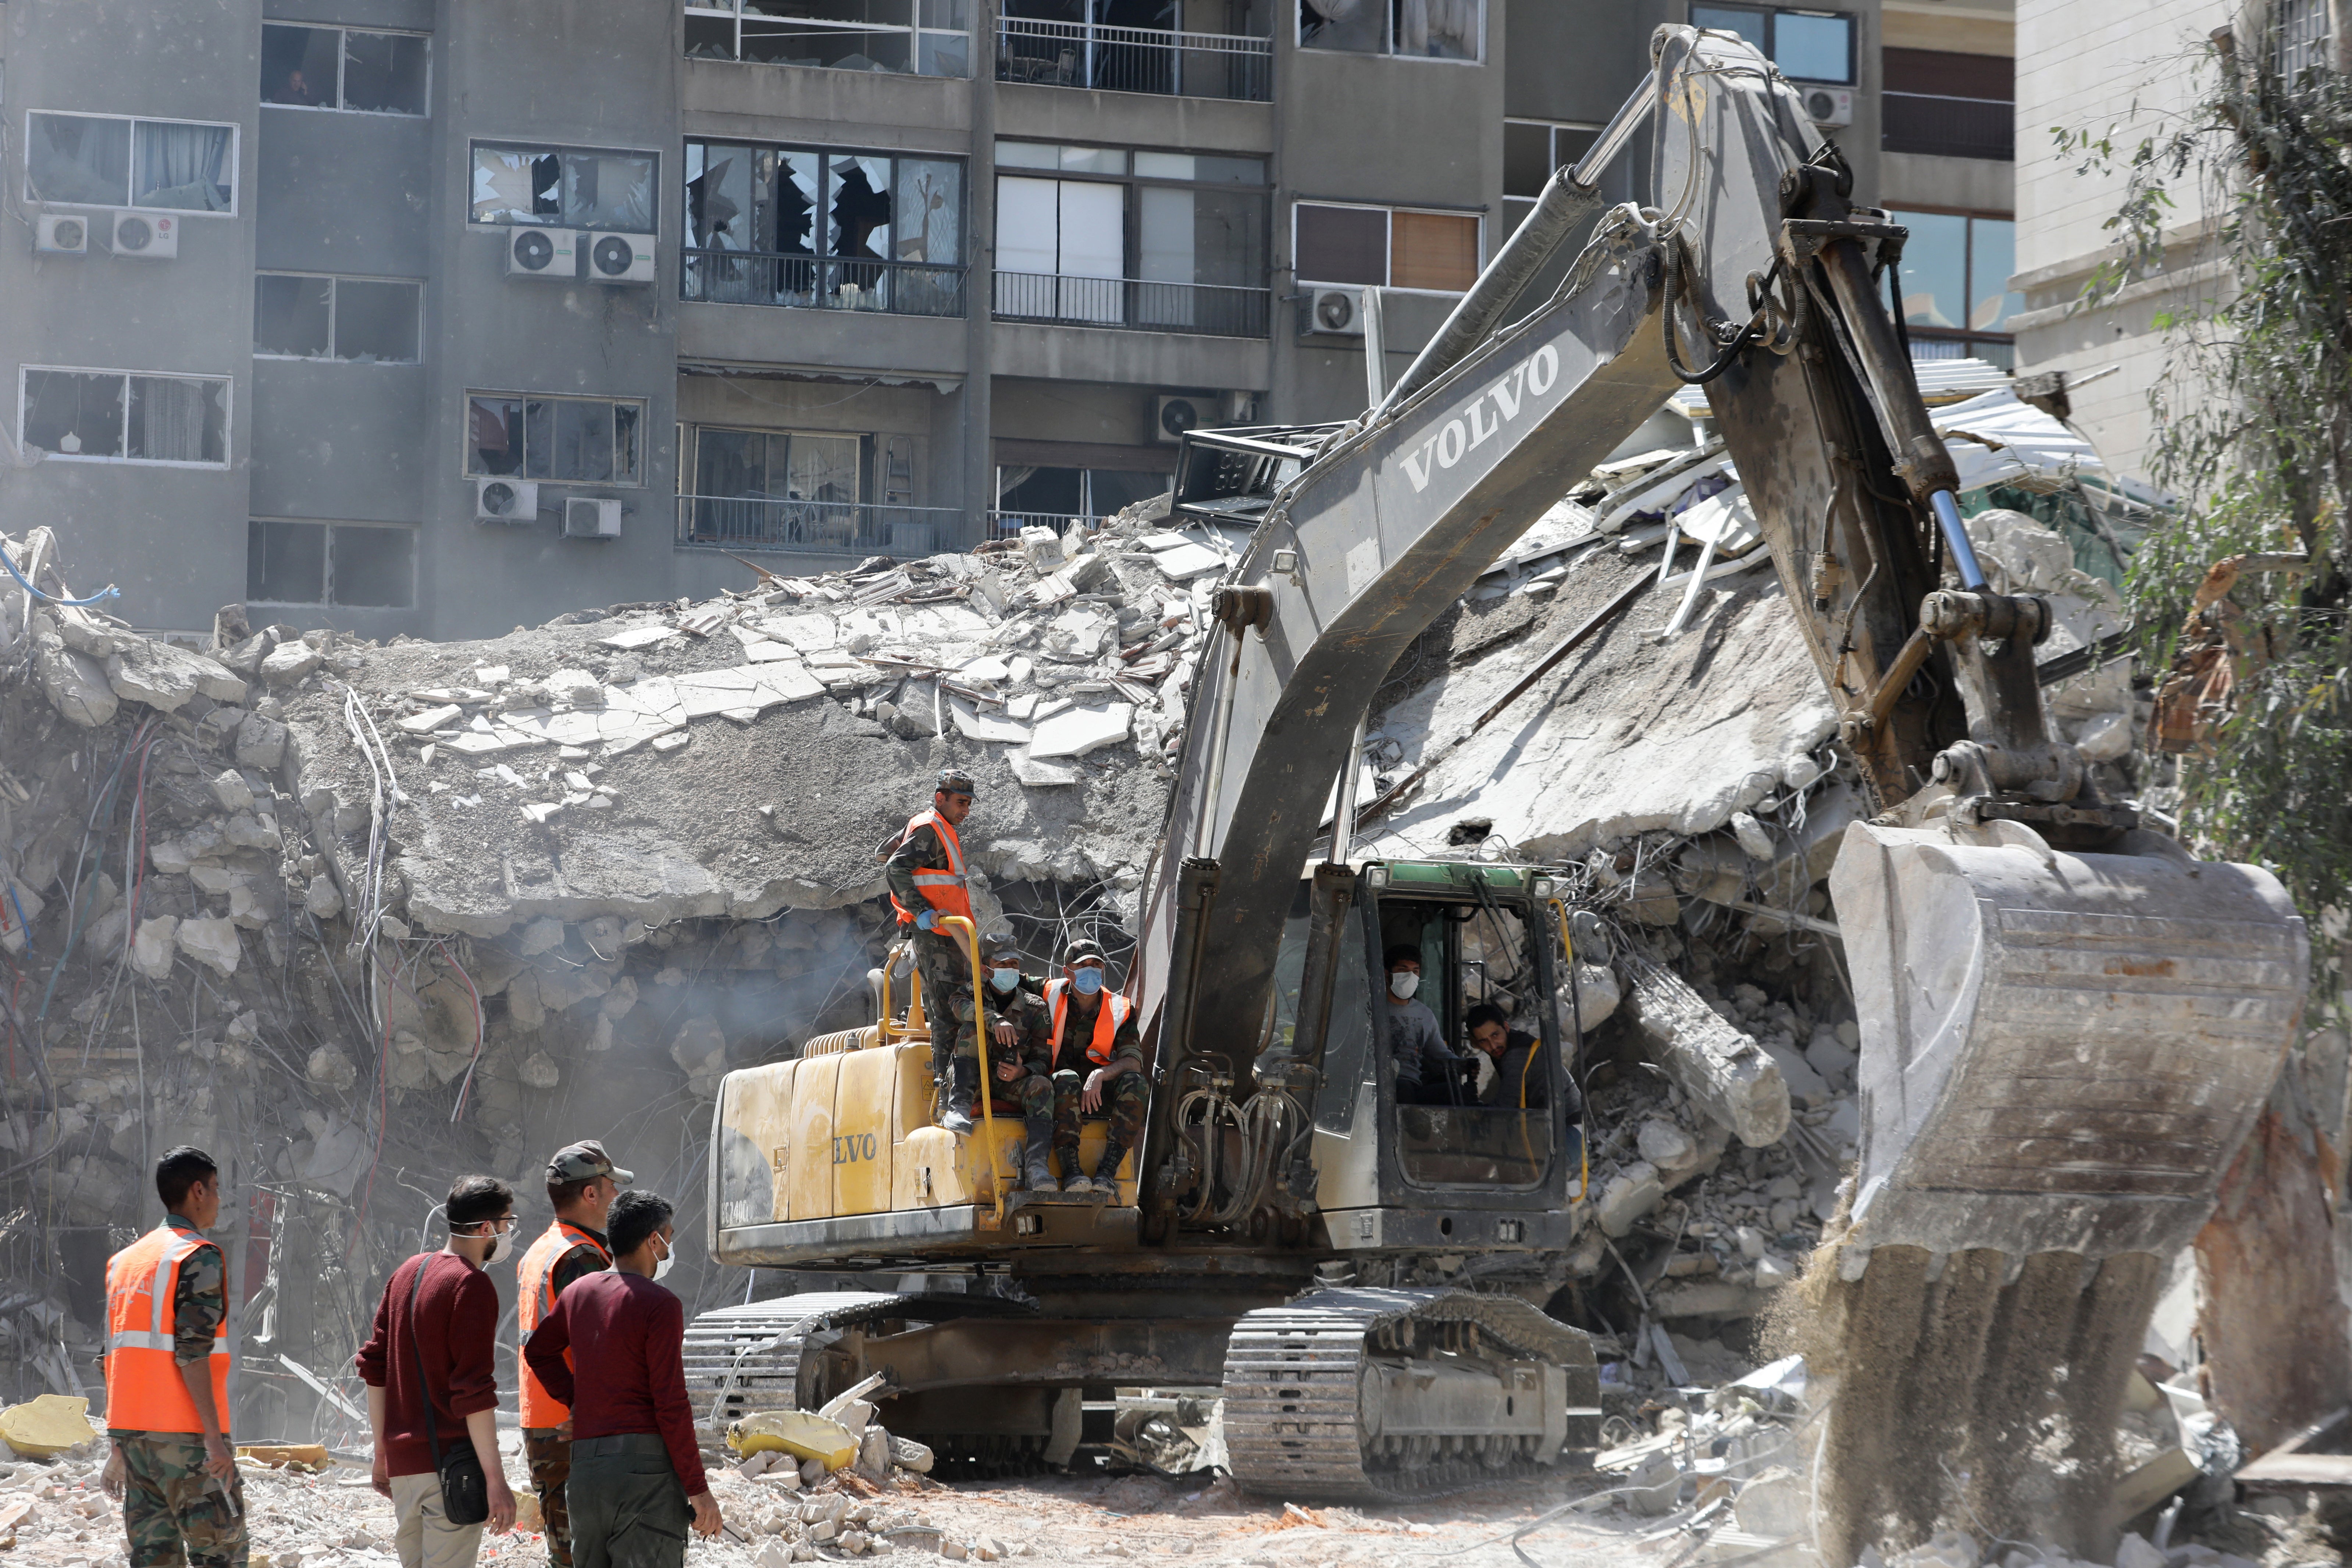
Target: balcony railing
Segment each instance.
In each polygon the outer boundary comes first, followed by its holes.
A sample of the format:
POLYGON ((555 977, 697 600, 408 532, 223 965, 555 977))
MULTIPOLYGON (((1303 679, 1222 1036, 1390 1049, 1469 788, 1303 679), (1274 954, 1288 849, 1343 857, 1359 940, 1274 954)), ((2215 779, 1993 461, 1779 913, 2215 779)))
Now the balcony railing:
POLYGON ((875 7, 861 0, 685 0, 684 52, 687 58, 960 78, 967 76, 971 37, 963 0, 929 0, 919 27, 908 6, 875 7), (891 22, 869 19, 875 9, 896 9, 899 16, 891 22))
POLYGON ((1888 152, 2013 162, 2015 106, 2011 101, 1887 91, 1882 93, 1882 149, 1888 152))
POLYGON ((1213 98, 1262 102, 1270 100, 1272 48, 1270 38, 1004 16, 999 22, 997 75, 1000 80, 1119 91, 1213 98))
POLYGON ((960 318, 964 314, 964 268, 920 263, 831 258, 745 251, 686 248, 682 252, 681 299, 690 301, 862 310, 919 316, 960 318))
POLYGON ((1024 527, 1045 527, 1058 534, 1066 534, 1074 524, 1088 531, 1097 530, 1106 520, 1102 517, 1081 513, 992 510, 989 515, 989 538, 1017 538, 1024 527))
POLYGON ((958 509, 753 498, 681 495, 677 497, 677 542, 684 545, 852 554, 883 553, 909 558, 929 555, 961 545, 965 514, 958 509))
POLYGON ((1000 272, 994 274, 994 316, 1000 320, 1110 327, 1163 332, 1243 337, 1267 336, 1271 297, 1268 289, 1162 281, 1000 272))

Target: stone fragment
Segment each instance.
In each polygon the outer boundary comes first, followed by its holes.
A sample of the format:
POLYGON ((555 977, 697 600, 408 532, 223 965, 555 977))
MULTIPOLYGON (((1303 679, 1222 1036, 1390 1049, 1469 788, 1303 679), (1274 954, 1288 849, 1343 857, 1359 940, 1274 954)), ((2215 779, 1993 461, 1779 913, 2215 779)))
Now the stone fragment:
POLYGON ((1130 732, 1134 710, 1132 703, 1115 702, 1098 707, 1089 706, 1072 707, 1037 724, 1027 749, 1031 758, 1040 760, 1081 756, 1126 740, 1130 732))
POLYGON ((79 727, 95 729, 110 721, 119 709, 119 699, 100 665, 87 656, 44 638, 37 643, 37 660, 43 693, 61 716, 79 727))
POLYGON ((179 922, 174 937, 178 950, 226 977, 235 973, 241 956, 241 945, 236 925, 227 918, 189 918, 179 922))
POLYGON ((1035 758, 1025 749, 1015 749, 1005 752, 1005 759, 1018 782, 1028 787, 1049 787, 1073 785, 1082 783, 1083 773, 1076 767, 1064 763, 1047 762, 1035 758))
POLYGON ((1576 965, 1574 993, 1564 982, 1557 990, 1561 1018, 1573 1020, 1580 1031, 1589 1033, 1607 1021, 1618 1010, 1622 990, 1615 972, 1609 965, 1580 963, 1576 965))
POLYGON ((823 1481, 829 1472, 823 1461, 814 1458, 803 1460, 800 1469, 800 1477, 804 1486, 814 1486, 823 1481))
POLYGON ((1680 919, 1680 901, 1666 876, 1657 871, 1646 869, 1626 879, 1625 889, 1628 914, 1644 925, 1660 927, 1675 925, 1680 919))
POLYGON ((950 697, 949 702, 950 715, 957 730, 968 739, 1022 746, 1031 742, 1030 727, 978 710, 972 703, 961 698, 950 697))
POLYGON ((1778 1067, 1792 1103, 1811 1109, 1826 1103, 1832 1097, 1830 1086, 1811 1066, 1806 1056, 1790 1046, 1783 1046, 1773 1040, 1759 1041, 1760 1047, 1773 1060, 1778 1067))
POLYGON ((517 1073, 520 1080, 528 1088, 543 1090, 554 1089, 560 1080, 560 1069, 552 1058, 544 1050, 534 1052, 520 1064, 517 1073))
POLYGON ((1747 1035, 1730 1026, 1674 972, 1646 961, 1631 963, 1633 984, 1622 1004, 1652 1057, 1706 1115, 1717 1121, 1751 1148, 1778 1142, 1787 1133, 1790 1097, 1777 1063, 1747 1035))
POLYGON ((83 951, 96 961, 110 962, 120 956, 131 913, 126 906, 116 905, 91 921, 83 934, 83 951))
POLYGON ((552 917, 543 917, 531 922, 524 929, 516 949, 525 956, 534 956, 562 945, 566 936, 564 922, 552 917))
POLYGON ((310 1081, 337 1091, 348 1089, 357 1081, 357 1068, 348 1056, 334 1046, 325 1045, 316 1048, 310 1053, 306 1065, 306 1076, 310 1081))
POLYGON ((257 676, 263 661, 277 644, 277 639, 267 630, 252 635, 215 656, 222 664, 235 672, 248 677, 257 676))
POLYGON ((602 646, 625 650, 642 648, 681 635, 675 627, 656 624, 628 628, 598 639, 602 646))
POLYGON ((691 739, 690 733, 684 731, 677 731, 656 737, 650 743, 651 749, 659 753, 673 754, 688 744, 691 739))
POLYGON ((1637 1133, 1636 1145, 1643 1160, 1664 1171, 1676 1169, 1693 1163, 1697 1152, 1696 1142, 1683 1129, 1667 1120, 1653 1117, 1643 1121, 1637 1133))
POLYGON ((1655 1210, 1664 1199, 1664 1190, 1655 1169, 1644 1162, 1636 1162, 1625 1167, 1604 1186, 1595 1205, 1595 1217, 1604 1234, 1613 1238, 1625 1236, 1634 1225, 1655 1210))
POLYGON ((264 681, 270 684, 289 684, 299 681, 317 670, 324 662, 323 654, 303 642, 282 643, 264 658, 257 672, 264 681))
POLYGON ((1817 1028, 1804 1050, 1805 1058, 1818 1074, 1834 1087, 1843 1084, 1856 1065, 1857 1058, 1832 1027, 1817 1028))
POLYGON ((236 760, 240 766, 268 773, 278 771, 283 764, 288 734, 286 725, 256 714, 248 717, 236 730, 236 760))
POLYGON ((320 872, 311 878, 305 893, 304 907, 309 914, 320 921, 331 919, 341 914, 343 909, 343 898, 330 874, 320 872))
POLYGON ((161 981, 168 975, 174 961, 175 934, 180 922, 176 917, 163 916, 142 921, 132 942, 131 962, 133 968, 146 979, 161 981))
POLYGON ((234 769, 225 769, 211 781, 210 789, 215 801, 223 810, 234 813, 248 811, 254 805, 255 797, 251 788, 239 772, 234 769))
POLYGON ((457 721, 463 715, 462 708, 453 703, 431 708, 394 720, 394 726, 409 734, 425 734, 446 727, 457 721))
POLYGON ((216 751, 229 746, 236 731, 247 716, 245 709, 230 706, 215 707, 200 720, 197 726, 199 740, 209 748, 216 751))
POLYGON ((1752 860, 1768 864, 1776 858, 1778 847, 1774 839, 1754 815, 1740 810, 1731 816, 1729 826, 1739 847, 1752 860))
POLYGON ((106 678, 118 695, 165 711, 176 711, 199 693, 215 702, 243 704, 247 694, 245 681, 220 663, 153 639, 138 638, 131 641, 106 660, 106 678))

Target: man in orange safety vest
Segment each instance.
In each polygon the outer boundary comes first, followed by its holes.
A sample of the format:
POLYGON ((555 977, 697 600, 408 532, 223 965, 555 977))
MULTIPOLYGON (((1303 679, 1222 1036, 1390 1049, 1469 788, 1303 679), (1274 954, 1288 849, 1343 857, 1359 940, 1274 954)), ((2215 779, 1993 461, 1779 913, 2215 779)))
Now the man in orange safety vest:
POLYGON ((979 1081, 978 1029, 986 1024, 972 989, 971 960, 960 934, 939 923, 943 917, 973 918, 959 829, 971 810, 975 785, 970 773, 950 765, 938 773, 931 808, 910 818, 901 837, 887 847, 886 877, 903 937, 910 935, 931 1035, 935 1079, 945 1089, 940 1124, 955 1133, 969 1133, 979 1081))
POLYGON ((166 1152, 156 1165, 155 1181, 166 1221, 111 1258, 107 1267, 106 1416, 112 1450, 100 1482, 107 1493, 121 1499, 130 1563, 135 1568, 184 1561, 194 1568, 243 1568, 248 1555, 244 1500, 229 1436, 227 1300, 225 1256, 203 1233, 218 1222, 223 1203, 217 1163, 198 1148, 180 1145, 166 1152))
MULTIPOLYGON (((546 1190, 556 1217, 525 1253, 518 1268, 517 1315, 523 1345, 562 1292, 576 1279, 611 1268, 613 1256, 605 1232, 606 1216, 620 1189, 633 1181, 633 1173, 615 1166, 600 1142, 583 1140, 559 1150, 547 1164, 546 1190)), ((549 1392, 523 1358, 520 1370, 520 1417, 533 1489, 540 1501, 551 1568, 572 1568, 572 1537, 565 1489, 571 1469, 572 1426, 570 1409, 549 1392)))

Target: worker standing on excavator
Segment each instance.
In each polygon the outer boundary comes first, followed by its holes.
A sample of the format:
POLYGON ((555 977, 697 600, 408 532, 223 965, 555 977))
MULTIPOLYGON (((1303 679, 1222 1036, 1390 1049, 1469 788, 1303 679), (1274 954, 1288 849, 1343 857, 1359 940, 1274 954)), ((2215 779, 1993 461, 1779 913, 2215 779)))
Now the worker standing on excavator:
POLYGON ((937 923, 944 916, 972 916, 958 828, 971 810, 975 787, 970 773, 950 765, 938 772, 931 808, 912 817, 886 860, 886 878, 902 935, 911 935, 916 966, 921 978, 923 1003, 930 1026, 934 1077, 943 1094, 940 1125, 957 1134, 970 1132, 979 1079, 977 1030, 982 1021, 980 1004, 971 990, 969 959, 952 931, 937 923))
MULTIPOLYGON (((1141 1140, 1146 1107, 1141 1049, 1131 999, 1108 988, 1106 955, 1095 942, 1078 938, 1065 950, 1064 975, 1046 984, 1045 999, 1051 1024, 1047 1046, 1048 1074, 1033 1073, 1024 1093, 1024 1110, 1031 1147, 1035 1148, 1042 1111, 1049 1117, 1052 1148, 1065 1175, 1060 1190, 1076 1194, 1102 1191, 1116 1196, 1118 1170, 1128 1150, 1141 1140), (1101 1110, 1108 1123, 1107 1147, 1090 1179, 1079 1165, 1080 1116, 1101 1110)), ((1052 1192, 1052 1182, 1037 1183, 1033 1168, 1032 1188, 1052 1192)))

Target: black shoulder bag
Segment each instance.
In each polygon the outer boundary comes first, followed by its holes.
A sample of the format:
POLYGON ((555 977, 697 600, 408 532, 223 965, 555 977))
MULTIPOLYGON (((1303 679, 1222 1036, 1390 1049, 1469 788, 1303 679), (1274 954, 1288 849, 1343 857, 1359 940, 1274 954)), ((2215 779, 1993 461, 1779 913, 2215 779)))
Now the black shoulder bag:
POLYGON ((411 1317, 412 1349, 417 1364, 419 1392, 424 1403, 425 1430, 441 1490, 446 1521, 457 1526, 482 1524, 490 1517, 486 1475, 470 1439, 444 1455, 437 1443, 437 1418, 416 1329, 416 1309, 424 1278, 433 1259, 428 1254, 420 1261, 412 1287, 411 1317))

